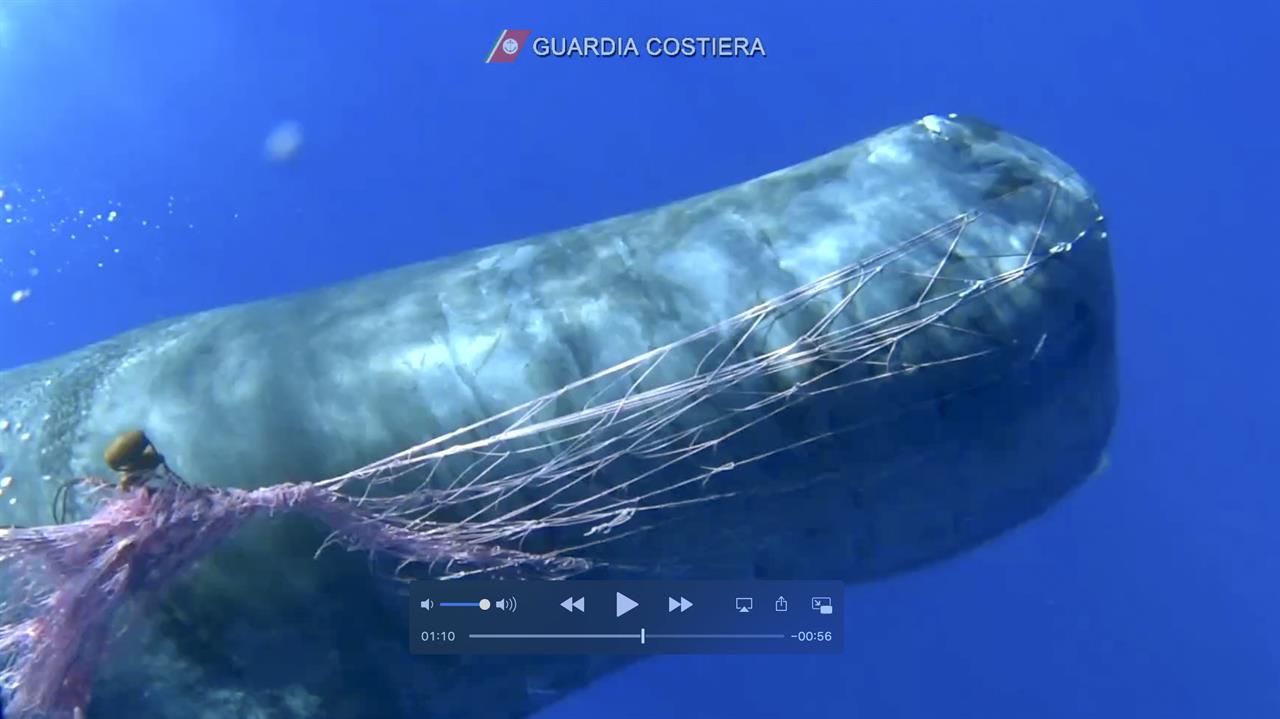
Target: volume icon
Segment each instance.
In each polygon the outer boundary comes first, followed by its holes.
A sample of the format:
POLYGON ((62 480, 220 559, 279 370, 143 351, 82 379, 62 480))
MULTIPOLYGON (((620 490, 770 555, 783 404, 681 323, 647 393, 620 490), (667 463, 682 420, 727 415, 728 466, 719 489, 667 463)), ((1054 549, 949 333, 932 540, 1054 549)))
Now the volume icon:
POLYGON ((498 610, 512 612, 516 611, 517 604, 515 596, 499 599, 493 604, 498 610))

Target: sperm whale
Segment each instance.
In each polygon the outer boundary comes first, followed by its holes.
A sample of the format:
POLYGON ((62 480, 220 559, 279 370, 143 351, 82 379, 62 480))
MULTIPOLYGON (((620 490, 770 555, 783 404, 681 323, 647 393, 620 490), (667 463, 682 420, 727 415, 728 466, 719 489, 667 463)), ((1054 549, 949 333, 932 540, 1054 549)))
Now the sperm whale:
MULTIPOLYGON (((143 426, 177 473, 199 486, 258 488, 293 479, 413 497, 418 485, 444 498, 431 517, 468 542, 579 556, 603 572, 655 576, 880 578, 954 556, 1042 513, 1091 474, 1105 451, 1116 407, 1114 304, 1108 234, 1094 191, 1070 167, 1043 149, 972 118, 929 116, 779 172, 669 206, 392 271, 311 292, 162 321, 55 359, 0 373, 0 525, 48 525, 62 481, 105 472, 102 450, 124 428, 143 426)), ((91 715, 228 716, 269 708, 280 716, 522 716, 619 665, 614 659, 472 660, 407 656, 397 594, 362 562, 327 554, 313 560, 316 530, 300 523, 251 530, 203 564, 138 621, 146 628, 120 646, 89 711, 91 715)))

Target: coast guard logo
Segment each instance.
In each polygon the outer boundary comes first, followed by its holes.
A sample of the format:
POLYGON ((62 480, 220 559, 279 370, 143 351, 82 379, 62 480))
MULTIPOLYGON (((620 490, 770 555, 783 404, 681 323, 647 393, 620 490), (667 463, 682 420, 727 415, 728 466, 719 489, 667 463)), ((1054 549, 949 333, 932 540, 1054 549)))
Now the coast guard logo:
POLYGON ((505 63, 514 61, 525 44, 531 32, 530 30, 508 30, 503 31, 486 59, 486 63, 505 63))

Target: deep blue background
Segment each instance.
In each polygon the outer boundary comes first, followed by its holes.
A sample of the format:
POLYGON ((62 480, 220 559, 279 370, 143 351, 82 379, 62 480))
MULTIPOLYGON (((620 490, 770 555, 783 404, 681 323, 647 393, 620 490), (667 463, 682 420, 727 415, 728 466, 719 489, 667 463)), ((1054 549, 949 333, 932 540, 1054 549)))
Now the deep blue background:
POLYGON ((47 357, 161 317, 307 288, 372 271, 648 207, 748 179, 933 111, 977 114, 1052 148, 1098 186, 1110 220, 1121 301, 1123 405, 1109 470, 1043 519, 945 566, 848 592, 851 646, 843 658, 666 658, 649 661, 599 683, 548 712, 549 717, 723 716, 728 717, 1280 717, 1280 490, 1276 484, 1277 178, 1276 3, 1086 2, 701 3, 485 2, 483 11, 460 3, 80 2, 0 3, 0 178, 18 222, 0 225, 0 368, 47 357), (755 60, 521 60, 506 67, 480 63, 504 26, 550 35, 760 35, 769 57, 755 60), (261 144, 270 127, 289 118, 304 124, 306 145, 292 165, 265 163, 261 144), (81 229, 85 218, 116 208, 118 221, 81 229), (21 304, 6 299, 20 287, 33 290, 21 304))

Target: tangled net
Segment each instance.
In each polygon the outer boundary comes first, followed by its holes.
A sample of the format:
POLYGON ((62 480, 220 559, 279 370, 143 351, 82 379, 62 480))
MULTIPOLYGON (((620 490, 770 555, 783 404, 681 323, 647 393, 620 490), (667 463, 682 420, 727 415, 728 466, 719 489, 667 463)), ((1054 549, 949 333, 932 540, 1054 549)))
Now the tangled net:
POLYGON ((1055 182, 1033 182, 892 246, 689 336, 617 364, 534 400, 329 480, 244 490, 196 486, 183 481, 160 462, 125 468, 127 481, 86 480, 81 485, 93 511, 86 519, 65 524, 0 530, 0 574, 6 581, 0 609, 0 677, 6 716, 27 719, 80 718, 89 701, 91 684, 117 614, 130 603, 160 590, 252 518, 292 511, 318 519, 333 531, 326 543, 393 558, 399 568, 428 565, 442 578, 487 572, 544 577, 568 577, 597 565, 587 548, 648 527, 647 517, 757 489, 711 480, 737 468, 820 439, 814 435, 709 464, 704 458, 736 436, 803 402, 850 387, 1010 350, 1010 341, 946 322, 958 308, 1026 278, 1093 230, 1100 216, 1065 241, 1041 236, 1061 189, 1055 182), (966 333, 973 351, 919 363, 894 358, 903 341, 927 328, 966 333), (858 318, 857 300, 880 277, 912 278, 920 289, 914 300, 872 317, 858 318), (1016 253, 957 259, 964 234, 981 221, 999 222, 1016 253), (1043 208, 1039 224, 1011 221, 991 206, 1028 192, 1043 208), (674 377, 668 359, 692 349, 702 357, 693 370, 674 377), (554 548, 527 551, 530 538, 553 529, 561 533, 554 548))

